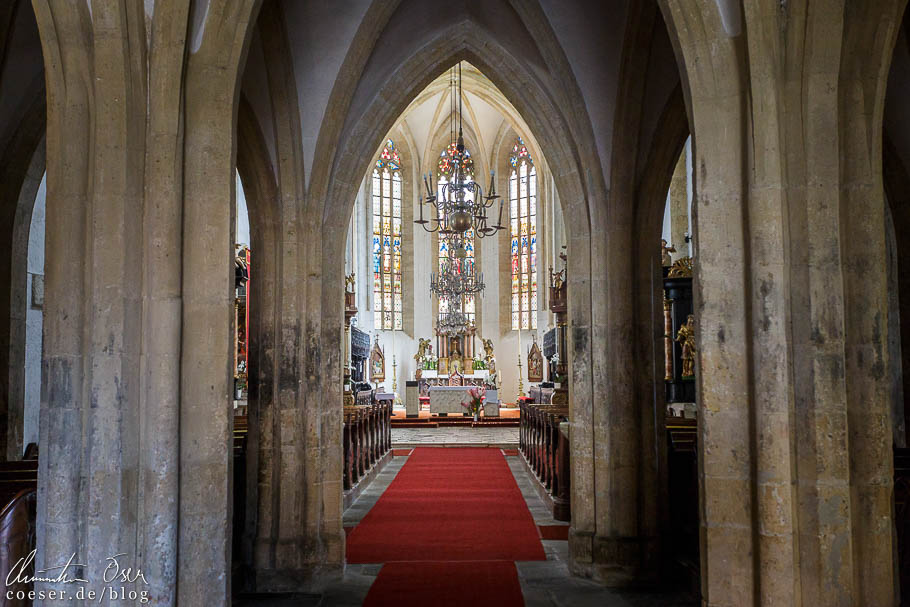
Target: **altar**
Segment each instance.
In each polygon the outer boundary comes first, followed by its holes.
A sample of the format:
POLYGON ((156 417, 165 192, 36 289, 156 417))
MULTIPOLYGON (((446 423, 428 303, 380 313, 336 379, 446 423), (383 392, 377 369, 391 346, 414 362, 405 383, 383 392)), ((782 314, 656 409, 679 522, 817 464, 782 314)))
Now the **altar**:
POLYGON ((470 400, 469 392, 474 386, 429 386, 430 412, 431 415, 443 413, 446 414, 462 414, 468 410, 461 404, 470 400))
MULTIPOLYGON (((420 396, 429 396, 429 388, 440 386, 450 386, 449 375, 445 374, 439 374, 434 370, 424 370, 418 380, 418 387, 420 396)), ((489 372, 486 370, 474 370, 473 374, 460 377, 460 380, 464 387, 483 387, 489 382, 489 372)))

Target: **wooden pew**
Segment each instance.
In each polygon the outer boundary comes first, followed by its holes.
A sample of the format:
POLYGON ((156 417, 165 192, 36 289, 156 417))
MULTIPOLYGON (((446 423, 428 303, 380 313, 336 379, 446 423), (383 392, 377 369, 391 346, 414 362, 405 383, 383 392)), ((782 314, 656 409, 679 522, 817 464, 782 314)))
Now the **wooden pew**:
POLYGON ((357 394, 356 405, 343 407, 343 441, 342 448, 344 460, 342 478, 345 491, 351 491, 387 454, 391 448, 391 424, 392 402, 373 402, 374 391, 362 391, 357 394))
POLYGON ((519 402, 520 414, 519 439, 519 449, 529 468, 534 474, 543 494, 549 499, 553 507, 554 517, 558 520, 570 520, 570 493, 569 488, 570 470, 568 441, 560 429, 560 424, 568 419, 568 406, 562 405, 536 404, 522 398, 519 402))
MULTIPOLYGON (((0 579, 5 581, 20 559, 26 558, 36 545, 35 537, 38 463, 36 459, 0 463, 0 540, 0 579)), ((21 592, 33 591, 33 584, 16 583, 6 587, 0 598, 0 606, 8 606, 31 605, 30 601, 7 600, 6 591, 21 592)))
POLYGON ((242 585, 242 560, 243 538, 246 524, 247 486, 247 451, 249 426, 247 415, 234 415, 233 420, 233 487, 232 552, 233 556, 232 569, 233 583, 238 586, 242 585))

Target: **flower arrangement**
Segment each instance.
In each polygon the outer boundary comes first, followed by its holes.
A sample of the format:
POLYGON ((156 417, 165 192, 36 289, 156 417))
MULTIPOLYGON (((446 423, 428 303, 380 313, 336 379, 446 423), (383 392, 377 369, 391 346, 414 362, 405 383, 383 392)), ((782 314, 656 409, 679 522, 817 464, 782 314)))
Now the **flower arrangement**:
POLYGON ((480 370, 487 369, 487 365, 485 361, 478 356, 476 356, 473 361, 473 369, 480 370))
POLYGON ((468 391, 469 399, 468 401, 463 401, 461 404, 468 412, 476 417, 479 415, 485 395, 485 388, 477 386, 468 391))

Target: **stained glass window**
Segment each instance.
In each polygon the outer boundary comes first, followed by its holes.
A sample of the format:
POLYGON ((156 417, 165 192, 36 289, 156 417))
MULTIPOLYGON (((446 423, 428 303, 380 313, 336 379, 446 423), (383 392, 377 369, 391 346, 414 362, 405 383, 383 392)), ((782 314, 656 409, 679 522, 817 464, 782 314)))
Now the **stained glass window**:
MULTIPOLYGON (((465 148, 464 159, 460 160, 456 148, 456 144, 452 143, 446 149, 441 152, 437 168, 437 196, 442 197, 443 193, 443 187, 453 177, 455 169, 459 162, 463 162, 463 175, 468 181, 473 179, 474 167, 470 152, 465 148)), ((466 252, 465 257, 454 262, 458 271, 474 273, 475 269, 475 236, 473 228, 465 232, 463 244, 466 252)), ((439 313, 444 314, 451 310, 453 304, 458 306, 470 322, 476 322, 476 310, 475 297, 471 295, 465 295, 457 302, 450 302, 444 298, 439 299, 439 313)), ((453 244, 453 236, 448 234, 439 234, 438 268, 441 273, 445 264, 450 264, 453 244)), ((473 192, 468 192, 465 199, 473 201, 473 192)))
POLYGON ((372 173, 372 189, 373 240, 372 245, 374 281, 373 289, 374 299, 374 325, 377 329, 392 330, 402 330, 402 264, 401 259, 402 237, 402 185, 400 157, 391 138, 383 148, 372 173))
POLYGON ((511 321, 512 329, 537 329, 538 292, 537 277, 537 190, 536 169, 526 146, 519 136, 514 143, 510 156, 511 172, 509 181, 510 221, 511 301, 511 321))

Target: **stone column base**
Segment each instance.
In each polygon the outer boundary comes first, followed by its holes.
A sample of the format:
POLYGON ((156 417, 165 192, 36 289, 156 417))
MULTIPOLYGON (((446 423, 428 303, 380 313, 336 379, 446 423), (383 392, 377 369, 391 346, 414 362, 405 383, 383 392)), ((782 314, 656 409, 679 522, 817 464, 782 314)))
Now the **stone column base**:
POLYGON ((260 569, 253 572, 253 586, 256 592, 267 593, 301 592, 306 593, 321 593, 330 585, 342 581, 344 570, 343 565, 312 564, 299 569, 260 569))
POLYGON ((656 538, 636 537, 601 537, 589 532, 582 532, 571 528, 569 535, 569 568, 574 575, 591 579, 609 587, 634 587, 653 583, 659 578, 659 546, 656 538))

